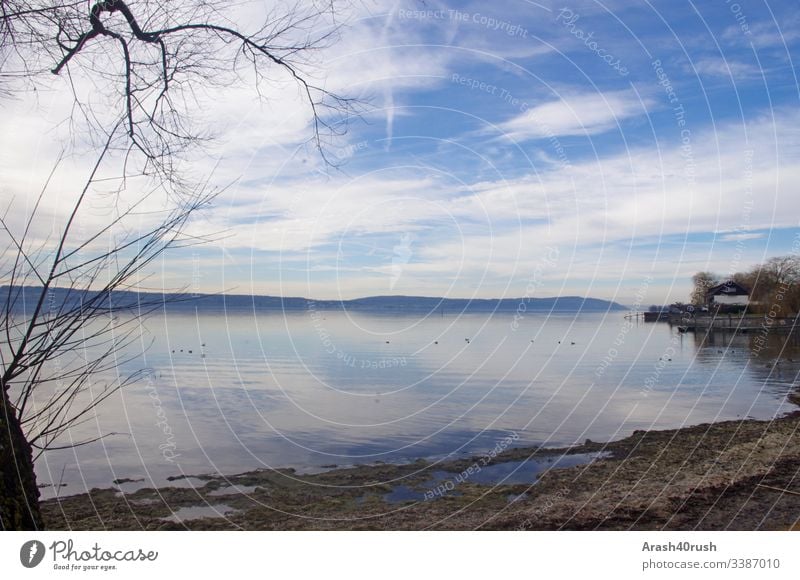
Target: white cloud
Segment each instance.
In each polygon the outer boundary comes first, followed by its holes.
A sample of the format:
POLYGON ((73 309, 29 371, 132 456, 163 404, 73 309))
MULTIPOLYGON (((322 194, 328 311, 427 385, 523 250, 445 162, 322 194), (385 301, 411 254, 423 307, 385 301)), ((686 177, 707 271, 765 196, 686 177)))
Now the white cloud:
POLYGON ((735 82, 755 77, 761 76, 762 72, 760 68, 752 64, 719 57, 720 58, 709 58, 701 59, 693 63, 694 69, 701 75, 732 78, 735 82))
POLYGON ((595 135, 620 127, 622 122, 647 113, 647 102, 643 103, 634 91, 617 91, 619 92, 581 94, 565 93, 557 99, 537 105, 498 126, 507 137, 516 140, 522 140, 573 135, 595 135))
POLYGON ((722 37, 732 43, 748 47, 752 45, 761 48, 783 48, 796 42, 800 37, 800 18, 795 11, 786 18, 781 18, 779 22, 768 20, 754 22, 745 20, 739 26, 730 26, 723 32, 722 37))
POLYGON ((763 239, 766 235, 762 233, 723 233, 718 239, 723 242, 737 242, 751 240, 763 239))

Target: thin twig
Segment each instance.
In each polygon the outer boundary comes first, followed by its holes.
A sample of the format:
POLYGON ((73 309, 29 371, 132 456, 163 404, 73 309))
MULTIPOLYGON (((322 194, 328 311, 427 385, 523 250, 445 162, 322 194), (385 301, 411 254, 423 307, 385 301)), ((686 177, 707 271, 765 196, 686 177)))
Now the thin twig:
POLYGON ((763 484, 756 484, 756 487, 759 487, 792 495, 800 496, 800 492, 793 491, 777 487, 767 485, 763 484))

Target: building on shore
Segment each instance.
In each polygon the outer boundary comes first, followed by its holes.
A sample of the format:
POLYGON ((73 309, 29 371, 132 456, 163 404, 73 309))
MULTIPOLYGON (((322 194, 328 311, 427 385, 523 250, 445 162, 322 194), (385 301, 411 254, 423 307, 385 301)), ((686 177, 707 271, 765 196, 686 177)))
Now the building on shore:
POLYGON ((707 306, 710 310, 727 311, 737 311, 744 310, 749 304, 750 293, 748 289, 737 283, 732 281, 728 281, 708 289, 705 296, 707 306))

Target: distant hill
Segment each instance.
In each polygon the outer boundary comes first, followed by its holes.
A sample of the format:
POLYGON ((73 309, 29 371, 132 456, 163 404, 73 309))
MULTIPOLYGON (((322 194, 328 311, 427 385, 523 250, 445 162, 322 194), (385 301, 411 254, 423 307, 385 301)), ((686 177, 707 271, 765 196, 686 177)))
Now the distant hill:
POLYGON ((567 312, 592 311, 627 310, 624 306, 617 303, 599 299, 573 296, 540 298, 468 299, 404 296, 376 296, 350 300, 342 303, 346 309, 361 310, 385 310, 430 311, 444 310, 448 312, 459 311, 490 312, 496 311, 505 312, 515 312, 519 309, 526 311, 563 311, 567 312))
MULTIPOLYGON (((282 297, 230 294, 169 294, 126 292, 114 292, 112 296, 101 296, 94 292, 79 294, 63 288, 53 288, 46 301, 47 308, 63 306, 76 307, 81 303, 89 300, 106 307, 110 305, 135 310, 141 305, 147 310, 165 308, 169 311, 208 311, 327 310, 339 310, 400 313, 407 312, 419 313, 443 311, 448 314, 457 314, 463 312, 515 312, 519 310, 527 312, 599 312, 628 310, 624 306, 612 301, 574 296, 537 298, 469 299, 408 296, 377 296, 346 300, 315 300, 299 297, 282 297)), ((17 289, 16 310, 31 311, 38 296, 38 289, 33 287, 17 289)), ((0 298, 4 303, 10 287, 4 285, 0 290, 0 298)))

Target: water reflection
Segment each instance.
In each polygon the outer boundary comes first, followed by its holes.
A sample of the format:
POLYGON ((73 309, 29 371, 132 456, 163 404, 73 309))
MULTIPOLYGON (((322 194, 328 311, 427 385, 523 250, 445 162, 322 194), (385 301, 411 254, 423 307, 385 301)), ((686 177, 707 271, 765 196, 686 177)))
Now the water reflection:
MULTIPOLYGON (((466 482, 491 486, 523 484, 534 485, 542 475, 551 469, 567 468, 587 464, 601 457, 609 456, 604 453, 550 455, 517 461, 509 461, 485 465, 474 473, 456 473, 435 469, 428 480, 417 486, 400 485, 394 486, 390 492, 383 495, 383 500, 389 503, 398 503, 410 501, 422 501, 435 499, 446 496, 460 496, 459 486, 466 482)), ((523 494, 510 501, 524 500, 523 494)))
MULTIPOLYGON (((719 367, 725 365, 731 367, 733 371, 739 371, 747 374, 744 380, 744 388, 752 388, 759 387, 768 392, 777 400, 784 398, 790 391, 786 388, 797 384, 800 376, 800 333, 782 333, 778 332, 766 333, 753 330, 746 332, 712 331, 702 332, 692 335, 695 345, 697 363, 719 367)), ((739 383, 735 383, 734 387, 740 387, 739 383)))
POLYGON ((514 325, 513 315, 389 316, 332 312, 257 315, 170 315, 148 321, 142 344, 153 343, 137 360, 120 365, 119 377, 145 366, 151 369, 148 379, 113 396, 90 421, 69 433, 74 440, 111 432, 121 433, 85 447, 47 453, 37 467, 40 483, 67 482, 60 494, 72 494, 125 477, 142 478, 147 486, 166 486, 166 476, 196 473, 234 473, 265 467, 312 468, 316 466, 445 457, 484 452, 510 433, 518 434, 518 445, 561 446, 583 441, 622 438, 637 429, 666 428, 748 416, 767 418, 791 410, 784 399, 799 375, 797 345, 774 346, 753 355, 752 336, 721 333, 710 335, 678 334, 666 324, 626 325, 622 314, 528 315, 514 325))

